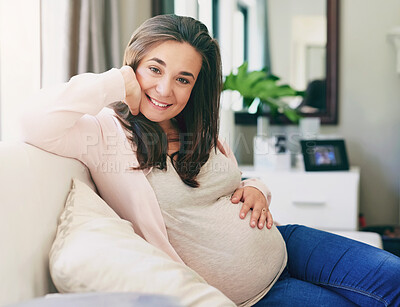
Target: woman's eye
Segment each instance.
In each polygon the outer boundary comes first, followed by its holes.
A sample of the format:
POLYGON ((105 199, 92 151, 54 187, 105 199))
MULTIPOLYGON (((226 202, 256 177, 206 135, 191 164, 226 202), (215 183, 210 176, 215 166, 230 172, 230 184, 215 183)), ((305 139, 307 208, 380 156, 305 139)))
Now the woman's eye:
POLYGON ((149 69, 153 72, 159 74, 160 72, 160 70, 158 68, 154 67, 150 67, 149 69))
POLYGON ((185 84, 189 84, 189 81, 187 79, 183 78, 178 78, 178 80, 177 78, 178 82, 185 84))

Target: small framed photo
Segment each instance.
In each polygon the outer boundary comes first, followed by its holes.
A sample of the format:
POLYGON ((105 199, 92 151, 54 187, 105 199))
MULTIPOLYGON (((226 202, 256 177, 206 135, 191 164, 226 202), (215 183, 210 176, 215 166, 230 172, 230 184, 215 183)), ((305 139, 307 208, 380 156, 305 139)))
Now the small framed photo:
POLYGON ((323 140, 317 139, 310 139, 306 140, 300 140, 304 162, 306 172, 307 171, 338 171, 349 170, 349 164, 344 140, 342 139, 323 140))

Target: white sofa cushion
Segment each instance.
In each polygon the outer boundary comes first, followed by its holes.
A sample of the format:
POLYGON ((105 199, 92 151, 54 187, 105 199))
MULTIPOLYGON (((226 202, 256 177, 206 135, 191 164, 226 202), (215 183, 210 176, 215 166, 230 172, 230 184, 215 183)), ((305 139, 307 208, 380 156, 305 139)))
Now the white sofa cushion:
POLYGON ((71 188, 71 178, 76 177, 94 188, 87 168, 79 161, 58 156, 21 142, 0 142, 0 244, 1 248, 0 275, 0 306, 26 300, 56 291, 49 274, 49 252, 55 237, 58 219, 64 207, 67 196, 71 188))
POLYGON ((234 304, 219 291, 209 285, 196 273, 185 265, 177 263, 163 252, 151 245, 134 233, 131 223, 122 219, 92 190, 79 180, 74 179, 72 188, 60 219, 56 238, 50 252, 50 271, 54 283, 60 292, 134 292, 171 295, 178 298, 178 302, 186 306, 234 306, 234 304))
POLYGON ((356 231, 329 231, 335 234, 339 235, 358 241, 374 246, 381 249, 383 248, 382 240, 381 236, 377 233, 372 232, 356 231))

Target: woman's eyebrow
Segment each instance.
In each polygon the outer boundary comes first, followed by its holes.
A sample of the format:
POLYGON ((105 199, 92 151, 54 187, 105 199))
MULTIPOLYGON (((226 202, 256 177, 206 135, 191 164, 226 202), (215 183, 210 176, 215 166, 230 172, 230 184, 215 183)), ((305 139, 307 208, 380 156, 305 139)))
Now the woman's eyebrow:
MULTIPOLYGON (((165 67, 167 66, 165 62, 162 60, 156 57, 154 57, 148 60, 149 61, 154 61, 165 67)), ((180 71, 182 72, 178 73, 186 76, 189 76, 193 78, 195 81, 195 78, 193 74, 189 72, 184 71, 180 71)))

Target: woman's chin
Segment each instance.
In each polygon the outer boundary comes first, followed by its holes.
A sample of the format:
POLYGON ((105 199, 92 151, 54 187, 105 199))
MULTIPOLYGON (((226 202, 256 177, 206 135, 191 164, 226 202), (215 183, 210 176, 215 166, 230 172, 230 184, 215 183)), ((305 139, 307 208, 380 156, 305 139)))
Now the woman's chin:
POLYGON ((159 117, 153 115, 149 115, 145 113, 141 112, 143 115, 145 117, 150 121, 158 123, 164 120, 166 120, 159 117))
MULTIPOLYGON (((173 119, 173 116, 167 115, 166 112, 155 112, 146 108, 142 108, 144 109, 140 109, 140 113, 141 113, 149 120, 153 122, 162 123, 160 122, 169 121, 172 117, 173 119), (165 114, 162 114, 163 113, 165 114)), ((170 112, 167 113, 170 114, 170 112)))

